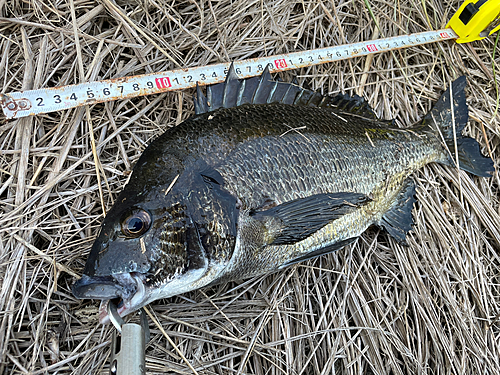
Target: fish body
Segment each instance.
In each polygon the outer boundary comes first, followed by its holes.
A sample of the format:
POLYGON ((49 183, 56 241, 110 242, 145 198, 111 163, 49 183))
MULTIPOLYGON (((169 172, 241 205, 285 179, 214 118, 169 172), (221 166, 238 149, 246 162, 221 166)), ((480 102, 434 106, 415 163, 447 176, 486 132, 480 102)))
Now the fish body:
POLYGON ((79 298, 94 298, 103 300, 100 317, 104 323, 108 319, 105 309, 107 299, 121 298, 118 313, 125 315, 156 299, 169 297, 208 285, 264 274, 335 250, 353 241, 371 225, 378 225, 403 244, 407 233, 411 229, 415 187, 410 175, 430 162, 453 165, 454 156, 447 151, 457 143, 460 168, 480 176, 488 176, 493 169, 492 159, 483 157, 475 140, 460 136, 468 117, 464 89, 465 77, 458 79, 443 95, 429 114, 419 123, 407 130, 397 128, 390 122, 378 120, 363 99, 344 96, 326 97, 291 84, 271 80, 267 71, 260 77, 239 81, 231 68, 225 83, 208 89, 208 100, 199 90, 195 99, 197 115, 168 130, 149 145, 134 167, 130 180, 105 218, 87 261, 82 278, 73 285, 73 293, 79 298))

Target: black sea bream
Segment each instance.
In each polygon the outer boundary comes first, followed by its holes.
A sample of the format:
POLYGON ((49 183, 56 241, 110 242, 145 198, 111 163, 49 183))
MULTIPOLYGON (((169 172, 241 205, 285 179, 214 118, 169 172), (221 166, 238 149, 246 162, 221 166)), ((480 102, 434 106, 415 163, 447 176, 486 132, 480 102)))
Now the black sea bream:
POLYGON ((371 225, 381 226, 396 240, 404 243, 407 232, 411 229, 415 186, 410 174, 431 162, 454 165, 457 144, 459 168, 479 176, 488 177, 494 169, 492 160, 482 156, 477 141, 460 135, 469 118, 464 91, 466 77, 456 79, 421 122, 408 129, 397 128, 390 122, 378 120, 362 98, 343 95, 327 97, 292 84, 272 80, 267 70, 262 76, 239 81, 231 67, 226 82, 207 88, 207 99, 198 88, 195 100, 196 115, 161 135, 148 146, 134 167, 130 180, 105 218, 87 261, 82 278, 73 285, 73 293, 77 298, 102 299, 100 319, 107 322, 106 304, 109 299, 119 299, 118 312, 123 316, 157 299, 172 296, 212 284, 264 274, 335 250, 353 241, 371 225))

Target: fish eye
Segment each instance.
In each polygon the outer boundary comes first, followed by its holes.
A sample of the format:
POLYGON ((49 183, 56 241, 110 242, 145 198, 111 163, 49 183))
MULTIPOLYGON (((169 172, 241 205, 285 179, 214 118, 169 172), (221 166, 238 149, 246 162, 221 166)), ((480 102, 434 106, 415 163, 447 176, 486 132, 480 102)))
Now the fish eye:
POLYGON ((151 218, 150 214, 146 211, 142 210, 134 210, 126 217, 121 222, 121 230, 124 235, 129 238, 135 238, 140 236, 146 232, 150 227, 151 222, 151 218))

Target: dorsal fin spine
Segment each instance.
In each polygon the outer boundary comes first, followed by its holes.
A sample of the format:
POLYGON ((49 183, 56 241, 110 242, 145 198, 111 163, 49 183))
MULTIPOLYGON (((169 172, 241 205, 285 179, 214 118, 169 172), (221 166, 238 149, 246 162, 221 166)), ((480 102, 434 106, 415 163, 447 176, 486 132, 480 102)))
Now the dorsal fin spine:
POLYGON ((273 103, 273 97, 275 92, 277 88, 278 82, 276 81, 274 81, 274 83, 272 87, 266 100, 266 103, 269 104, 273 103))
POLYGON ((266 104, 268 99, 271 88, 274 83, 270 74, 269 68, 267 65, 263 73, 260 77, 260 80, 252 99, 252 103, 259 104, 266 104))
POLYGON ((229 69, 225 82, 224 87, 222 105, 225 108, 230 108, 236 106, 240 83, 240 82, 232 64, 233 69, 229 69))
POLYGON ((242 80, 240 83, 237 99, 236 105, 238 106, 242 105, 242 101, 243 95, 245 88, 246 84, 246 80, 242 80))
POLYGON ((296 96, 295 96, 293 104, 296 105, 298 104, 305 91, 303 88, 300 88, 300 90, 296 96))
POLYGON ((208 111, 207 100, 200 87, 197 82, 196 91, 196 93, 194 98, 195 112, 197 114, 204 113, 208 111))
POLYGON ((207 99, 208 108, 207 112, 211 111, 212 105, 212 86, 208 86, 206 91, 206 95, 207 99))
POLYGON ((300 90, 300 88, 294 84, 290 84, 288 89, 283 97, 280 102, 284 103, 285 104, 293 104, 295 99, 295 98, 300 90))

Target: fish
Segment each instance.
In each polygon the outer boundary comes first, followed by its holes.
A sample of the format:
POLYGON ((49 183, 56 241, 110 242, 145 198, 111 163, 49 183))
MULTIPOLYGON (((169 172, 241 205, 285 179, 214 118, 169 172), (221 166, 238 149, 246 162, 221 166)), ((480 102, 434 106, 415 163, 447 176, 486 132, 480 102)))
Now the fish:
POLYGON ((479 177, 490 177, 495 170, 492 158, 483 156, 477 140, 461 135, 469 117, 465 89, 467 82, 465 75, 452 82, 427 115, 411 127, 403 129, 388 121, 379 119, 363 98, 344 94, 324 95, 298 85, 272 78, 268 68, 259 76, 240 80, 231 64, 225 82, 207 87, 206 96, 198 85, 194 98, 195 115, 178 125, 167 130, 148 145, 134 167, 128 182, 103 220, 97 237, 92 246, 81 277, 71 286, 75 298, 101 300, 99 318, 102 323, 110 322, 107 307, 110 300, 117 304, 119 316, 124 316, 158 299, 170 297, 208 286, 263 275, 337 250, 353 242, 371 226, 378 226, 399 243, 407 245, 406 238, 413 225, 412 210, 415 201, 416 189, 412 174, 431 162, 459 168, 479 177))

